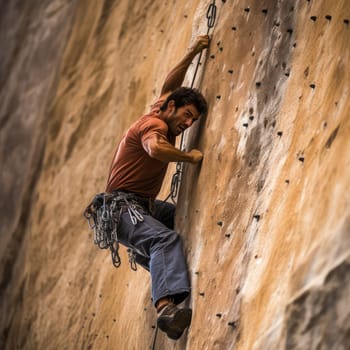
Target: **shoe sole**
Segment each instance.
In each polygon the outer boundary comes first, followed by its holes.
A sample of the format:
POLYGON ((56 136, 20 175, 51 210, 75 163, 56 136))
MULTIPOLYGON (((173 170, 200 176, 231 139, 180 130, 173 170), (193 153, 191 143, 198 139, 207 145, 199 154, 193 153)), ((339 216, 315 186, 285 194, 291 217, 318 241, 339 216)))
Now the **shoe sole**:
POLYGON ((180 338, 183 332, 190 324, 191 323, 192 311, 191 309, 179 309, 176 313, 173 319, 160 318, 157 322, 158 327, 163 331, 166 332, 168 337, 172 339, 176 340, 180 338))

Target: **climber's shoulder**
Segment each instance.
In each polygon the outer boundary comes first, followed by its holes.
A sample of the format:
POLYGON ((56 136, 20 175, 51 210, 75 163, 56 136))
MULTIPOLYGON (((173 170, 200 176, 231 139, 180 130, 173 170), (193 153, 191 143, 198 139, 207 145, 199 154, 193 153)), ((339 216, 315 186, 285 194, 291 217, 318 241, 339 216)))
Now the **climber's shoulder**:
POLYGON ((173 91, 167 91, 169 92, 162 93, 159 98, 159 100, 165 101, 172 92, 173 91))

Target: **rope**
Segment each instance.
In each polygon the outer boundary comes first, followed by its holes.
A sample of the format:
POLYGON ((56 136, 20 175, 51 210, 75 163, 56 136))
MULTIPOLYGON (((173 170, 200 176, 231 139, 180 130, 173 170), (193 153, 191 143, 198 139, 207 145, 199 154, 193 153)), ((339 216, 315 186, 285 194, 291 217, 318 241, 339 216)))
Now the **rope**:
POLYGON ((155 350, 156 340, 157 340, 158 328, 158 324, 155 329, 155 330, 152 346, 152 350, 155 350))
MULTIPOLYGON (((170 193, 169 194, 164 201, 166 201, 170 198, 176 205, 176 199, 178 195, 180 185, 182 180, 183 168, 183 162, 177 162, 176 166, 176 170, 172 177, 170 193)), ((207 20, 207 35, 209 35, 210 29, 214 26, 216 18, 216 9, 215 0, 213 0, 211 4, 209 5, 206 16, 207 20)), ((199 66, 200 66, 203 51, 201 51, 199 56, 197 62, 195 70, 190 87, 193 89, 196 78, 199 66)), ((182 133, 180 143, 180 150, 183 151, 184 147, 184 133, 182 133)))

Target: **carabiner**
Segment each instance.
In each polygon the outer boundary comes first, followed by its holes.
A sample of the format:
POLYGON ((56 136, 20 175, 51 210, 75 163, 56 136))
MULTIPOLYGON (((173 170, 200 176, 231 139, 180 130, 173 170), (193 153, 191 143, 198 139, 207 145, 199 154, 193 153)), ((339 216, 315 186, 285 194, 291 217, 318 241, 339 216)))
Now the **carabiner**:
POLYGON ((128 211, 131 221, 133 224, 134 225, 138 224, 137 223, 137 219, 134 215, 129 207, 128 206, 128 211))
POLYGON ((139 212, 134 204, 132 204, 130 208, 134 215, 138 221, 143 222, 144 220, 144 218, 140 212, 139 212))

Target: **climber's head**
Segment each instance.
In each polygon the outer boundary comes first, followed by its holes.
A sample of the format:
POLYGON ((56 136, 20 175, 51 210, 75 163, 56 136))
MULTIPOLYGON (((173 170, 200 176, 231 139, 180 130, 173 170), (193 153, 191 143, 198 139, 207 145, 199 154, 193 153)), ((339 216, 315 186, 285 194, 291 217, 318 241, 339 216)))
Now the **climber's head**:
POLYGON ((169 95, 160 109, 165 121, 168 125, 171 133, 176 136, 192 125, 200 116, 206 116, 208 108, 206 100, 200 92, 196 89, 182 87, 177 89, 169 95))

